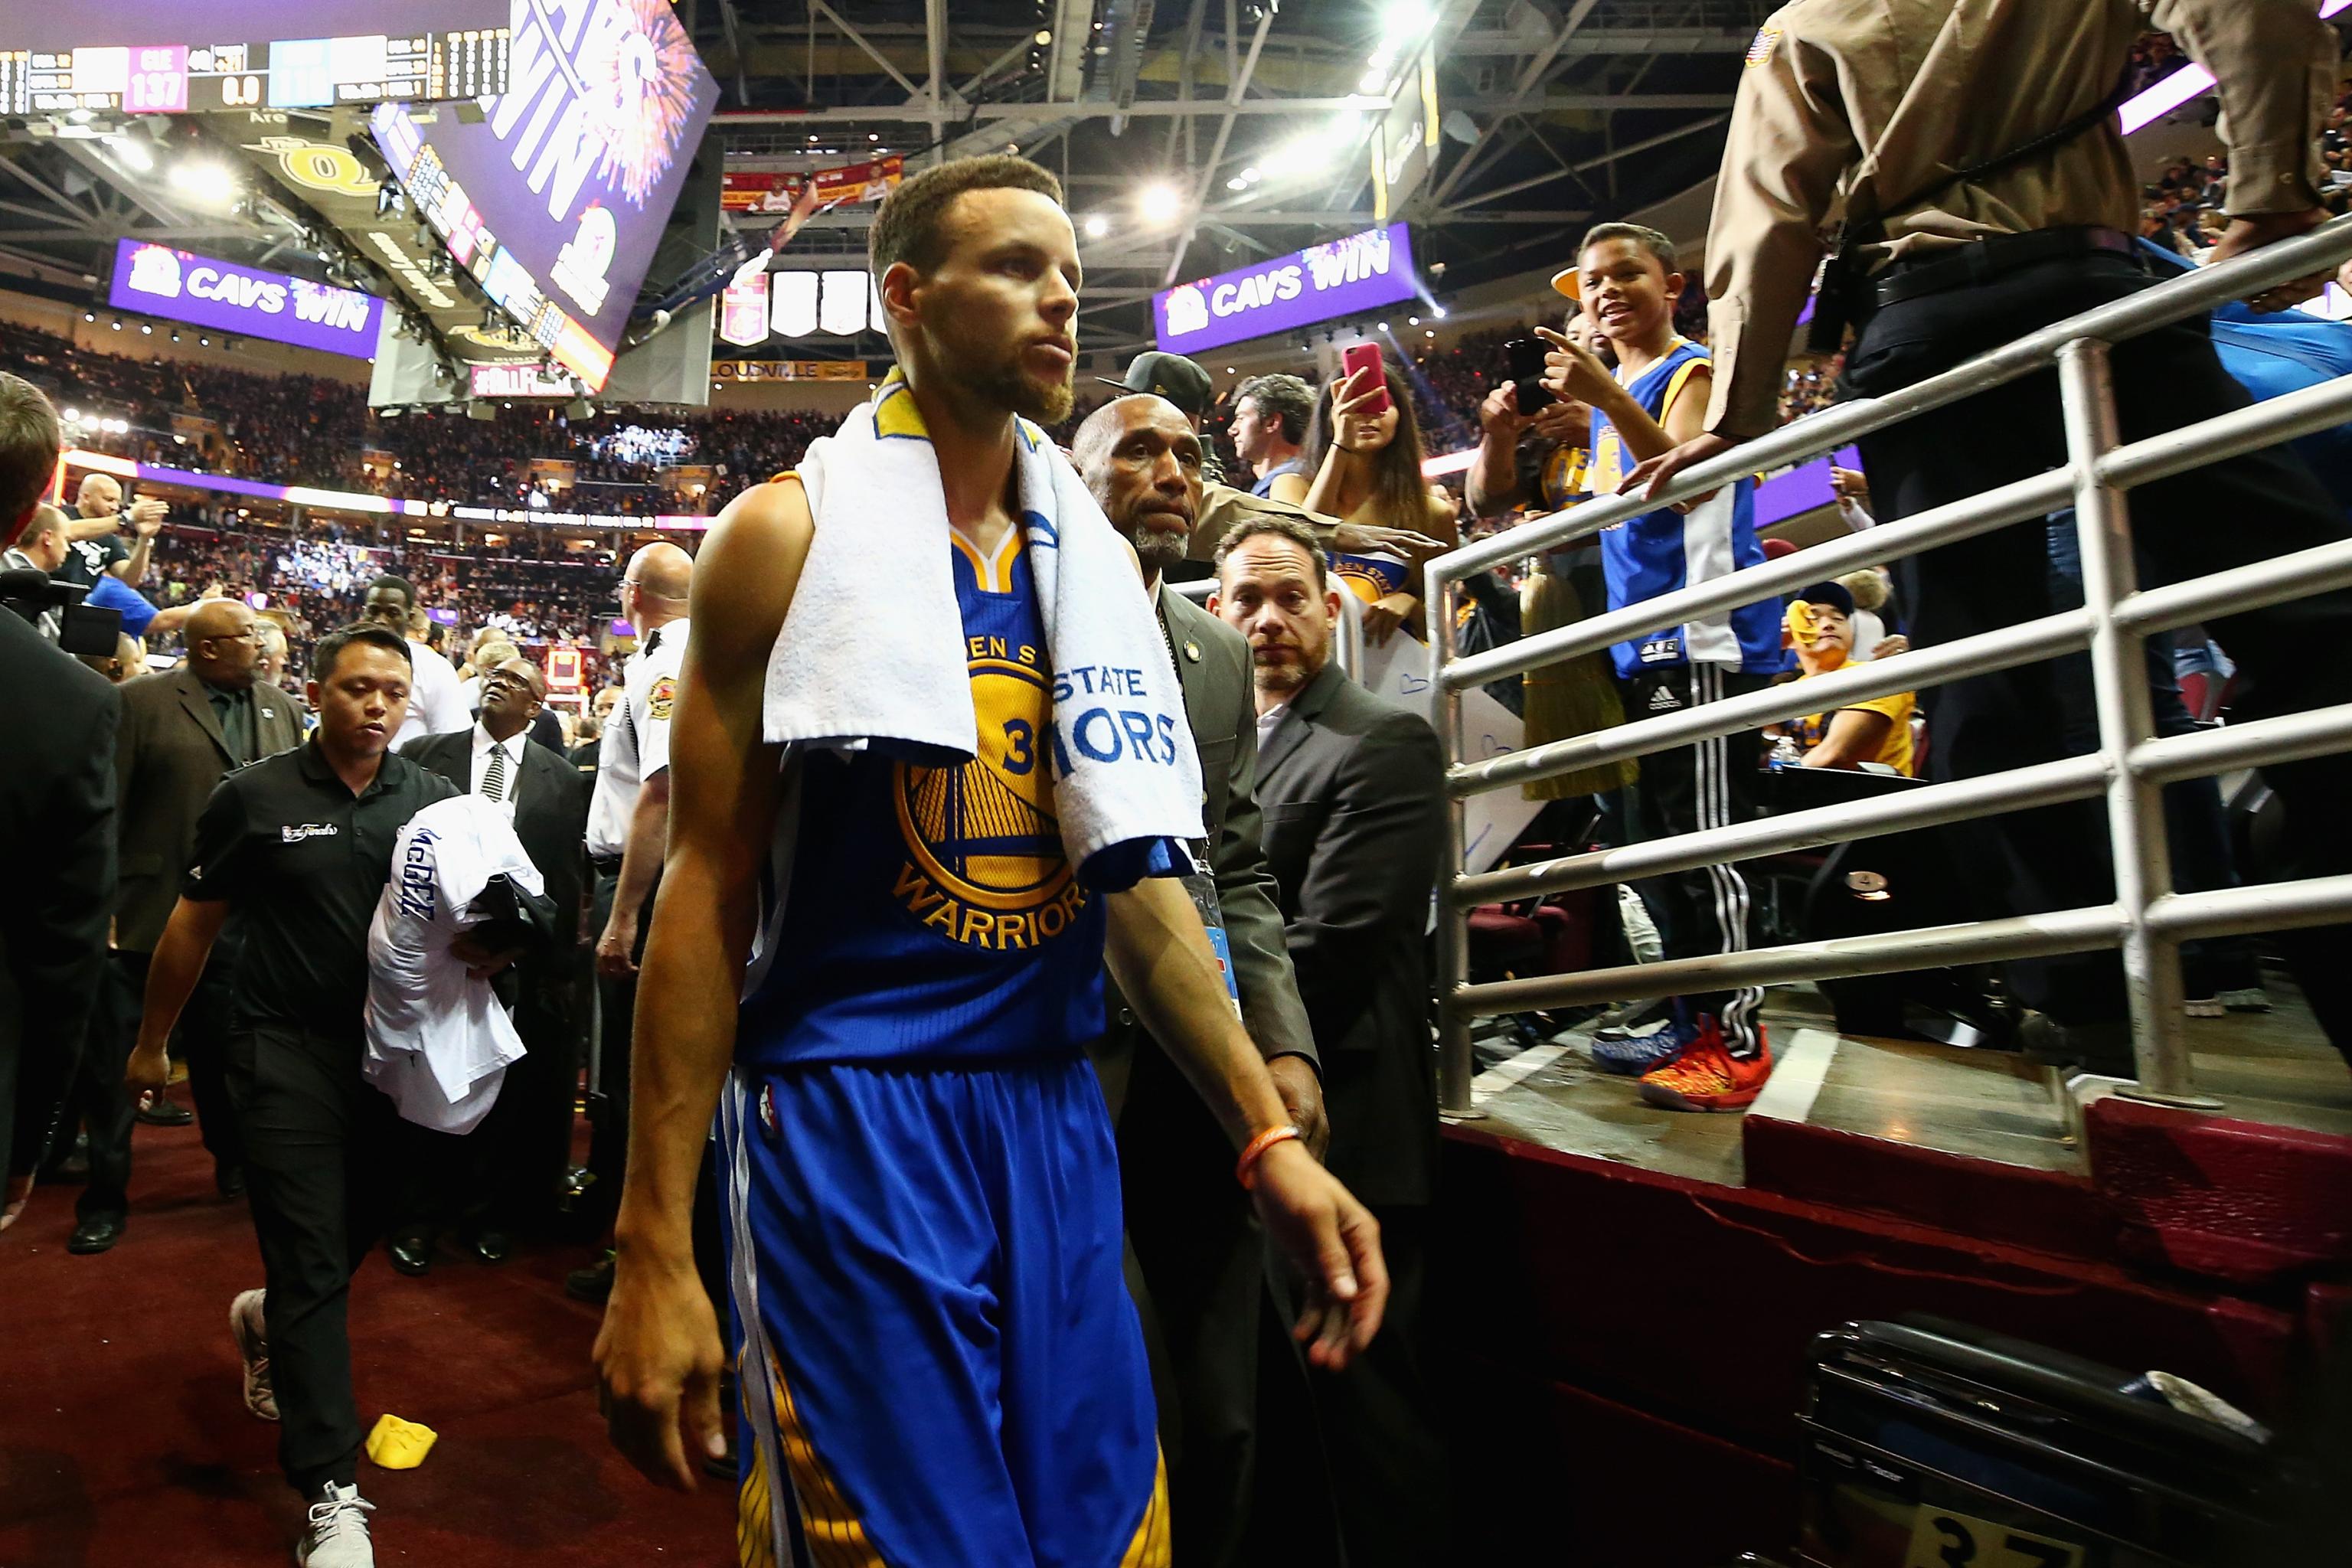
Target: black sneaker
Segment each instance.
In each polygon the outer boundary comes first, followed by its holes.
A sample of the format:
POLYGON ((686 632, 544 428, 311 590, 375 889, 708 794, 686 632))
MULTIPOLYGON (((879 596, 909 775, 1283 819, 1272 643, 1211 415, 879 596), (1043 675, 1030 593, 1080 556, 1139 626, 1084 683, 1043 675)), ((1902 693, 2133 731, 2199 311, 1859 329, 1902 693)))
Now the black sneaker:
POLYGON ((567 1274, 563 1288, 565 1295, 572 1300, 601 1306, 609 1299, 613 1287, 615 1254, 608 1249, 601 1261, 567 1274))

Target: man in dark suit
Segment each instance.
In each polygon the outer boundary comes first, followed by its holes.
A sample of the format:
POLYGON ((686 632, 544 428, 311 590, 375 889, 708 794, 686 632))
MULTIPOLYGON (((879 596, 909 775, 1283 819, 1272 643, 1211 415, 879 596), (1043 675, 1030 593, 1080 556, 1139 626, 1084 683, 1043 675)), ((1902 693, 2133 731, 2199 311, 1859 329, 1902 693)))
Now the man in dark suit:
MULTIPOLYGON (((10 894, 0 901, 0 1167, 7 1177, 0 1229, 21 1211, 55 1128, 103 974, 107 917, 113 902, 116 876, 111 762, 120 703, 114 687, 51 645, 16 614, 0 610, 0 690, 8 693, 10 762, 0 769, 0 843, 10 847, 10 894)), ((0 547, 14 545, 50 483, 60 447, 60 426, 45 395, 21 377, 0 372, 0 547)))
MULTIPOLYGON (((302 743, 299 708, 289 693, 257 679, 259 644, 255 615, 243 602, 224 597, 198 605, 184 627, 188 657, 178 669, 137 677, 121 686, 122 715, 113 758, 121 884, 115 911, 112 994, 95 1020, 74 1099, 89 1133, 89 1177, 76 1205, 79 1223, 68 1246, 75 1253, 102 1253, 118 1239, 126 1219, 135 1101, 123 1089, 122 1073, 135 1037, 150 961, 176 900, 204 806, 226 773, 302 743)), ((178 1026, 175 1048, 188 1068, 191 1091, 220 1192, 230 1196, 243 1190, 243 1148, 226 1087, 225 1050, 237 933, 228 930, 217 942, 178 1026)))
MULTIPOLYGON (((1253 1497, 1261 1478, 1261 1387, 1303 1409, 1303 1369, 1286 1338, 1267 1335, 1265 1249, 1244 1192, 1231 1184, 1225 1203, 1204 1205, 1202 1171, 1229 1166, 1234 1153, 1204 1105, 1115 993, 1108 996, 1111 1028, 1095 1054, 1119 1137, 1129 1237, 1154 1355, 1176 1531, 1189 1563, 1226 1564, 1259 1556, 1252 1532, 1253 1497)), ((1247 649, 1239 637, 1160 580, 1163 569, 1182 559, 1200 504, 1202 446, 1186 416, 1163 397, 1140 395, 1117 399, 1089 418, 1073 439, 1074 460, 1114 527, 1134 545, 1169 641, 1202 767, 1209 860, 1244 1018, 1296 1122, 1318 1152, 1324 1133, 1313 1037, 1294 984, 1262 851, 1254 784, 1256 753, 1247 649)), ((1266 1481, 1291 1492, 1293 1477, 1277 1470, 1266 1481)))
POLYGON ((506 1258, 513 1233, 545 1219, 568 1158, 579 1019, 576 952, 584 883, 588 783, 562 753, 528 737, 532 721, 544 710, 545 678, 530 660, 514 657, 485 673, 479 720, 470 730, 411 740, 402 753, 470 792, 487 795, 509 805, 517 833, 557 911, 556 939, 546 952, 520 960, 514 1017, 527 1054, 509 1068, 497 1100, 480 1126, 462 1139, 404 1125, 402 1132, 418 1144, 420 1174, 393 1227, 392 1261, 403 1273, 422 1274, 429 1268, 434 1234, 441 1222, 453 1216, 470 1232, 468 1245, 478 1259, 493 1264, 506 1258))
POLYGON ((1249 639, 1255 689, 1266 862, 1275 876, 1297 983, 1320 1047, 1333 1131, 1327 1163, 1374 1211, 1390 1262, 1392 1295, 1382 1333, 1364 1357, 1340 1373, 1309 1373, 1351 1565, 1422 1563, 1450 1559, 1442 1447, 1436 1440, 1420 1321, 1437 1152, 1437 1122, 1425 935, 1444 830, 1444 752, 1427 721, 1357 685, 1329 658, 1340 602, 1314 535, 1284 519, 1242 523, 1221 547, 1213 612, 1249 639))

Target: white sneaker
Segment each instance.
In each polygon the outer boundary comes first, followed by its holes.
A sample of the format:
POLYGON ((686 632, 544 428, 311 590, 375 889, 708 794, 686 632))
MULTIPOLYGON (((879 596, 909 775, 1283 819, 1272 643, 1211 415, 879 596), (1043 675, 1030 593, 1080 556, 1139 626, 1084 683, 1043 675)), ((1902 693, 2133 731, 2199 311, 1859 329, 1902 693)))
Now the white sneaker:
POLYGON ((243 1291, 233 1301, 230 1315, 230 1328, 243 1363, 243 1398, 248 1411, 257 1418, 276 1423, 279 1418, 269 1366, 264 1307, 265 1291, 257 1289, 243 1291))
POLYGON ((309 1510, 307 1533, 296 1551, 299 1568, 374 1568, 374 1558, 365 1515, 375 1506, 362 1500, 355 1484, 342 1487, 329 1481, 309 1510))

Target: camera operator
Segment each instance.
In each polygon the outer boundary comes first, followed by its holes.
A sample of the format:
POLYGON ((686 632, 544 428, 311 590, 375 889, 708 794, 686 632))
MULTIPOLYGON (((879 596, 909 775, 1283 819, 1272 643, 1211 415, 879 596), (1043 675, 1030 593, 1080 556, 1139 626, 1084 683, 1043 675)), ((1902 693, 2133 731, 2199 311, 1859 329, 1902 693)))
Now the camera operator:
MULTIPOLYGON (((103 973, 107 924, 116 886, 112 763, 120 700, 105 679, 65 657, 18 614, 0 612, 0 689, 9 693, 11 762, 0 773, 0 843, 8 847, 11 897, 0 902, 0 1163, 8 1177, 2 1228, 20 1211, 54 1129, 103 973)), ((0 544, 12 544, 32 520, 57 463, 61 434, 56 413, 40 391, 16 375, 0 372, 0 544)))
POLYGON ((152 542, 168 511, 164 502, 152 498, 141 498, 125 507, 120 482, 110 475, 91 472, 83 479, 74 506, 68 510, 67 535, 71 551, 61 576, 67 581, 89 589, 103 575, 110 574, 135 587, 144 577, 151 559, 152 542), (121 534, 127 528, 136 539, 135 545, 125 546, 121 534))

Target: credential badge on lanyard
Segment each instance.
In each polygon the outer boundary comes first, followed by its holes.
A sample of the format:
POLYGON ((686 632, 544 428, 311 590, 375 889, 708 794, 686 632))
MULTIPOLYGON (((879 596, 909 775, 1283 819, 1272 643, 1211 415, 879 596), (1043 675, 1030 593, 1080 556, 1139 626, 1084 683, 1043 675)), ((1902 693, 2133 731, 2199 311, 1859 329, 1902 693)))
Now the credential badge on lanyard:
POLYGON ((1188 868, 1181 879, 1199 912, 1236 1018, 1241 1016, 1240 998, 1229 938, 1223 921, 1213 873, 1207 858, 1207 841, 1187 841, 1185 847, 1188 868))

